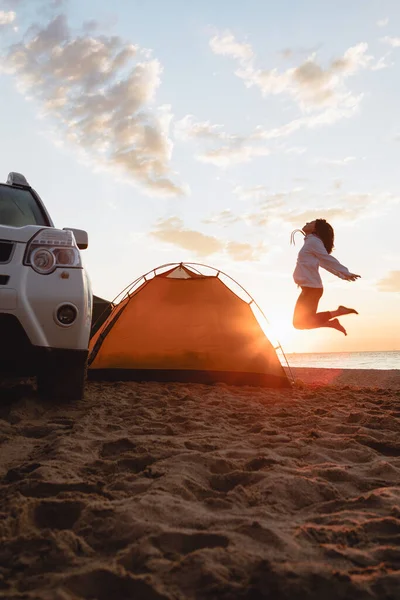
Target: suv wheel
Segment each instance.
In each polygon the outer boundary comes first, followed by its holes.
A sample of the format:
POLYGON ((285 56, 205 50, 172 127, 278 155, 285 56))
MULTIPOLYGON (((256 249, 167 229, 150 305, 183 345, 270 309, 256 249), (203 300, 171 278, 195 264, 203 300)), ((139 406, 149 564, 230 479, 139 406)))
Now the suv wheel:
POLYGON ((37 385, 39 396, 46 399, 56 401, 73 401, 83 399, 86 379, 87 365, 87 361, 80 365, 70 364, 66 360, 65 362, 56 364, 46 368, 37 374, 37 385))

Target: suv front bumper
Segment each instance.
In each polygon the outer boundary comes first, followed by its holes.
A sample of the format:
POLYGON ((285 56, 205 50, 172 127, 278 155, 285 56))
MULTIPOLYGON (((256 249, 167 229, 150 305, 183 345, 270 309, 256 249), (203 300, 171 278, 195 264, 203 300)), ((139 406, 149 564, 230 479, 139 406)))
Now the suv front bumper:
POLYGON ((88 356, 88 350, 82 349, 74 349, 56 348, 36 346, 31 343, 24 329, 16 316, 10 314, 0 313, 0 330, 1 334, 0 349, 0 373, 4 373, 19 376, 35 376, 41 371, 48 369, 52 369, 57 365, 66 362, 77 367, 84 367, 88 356))

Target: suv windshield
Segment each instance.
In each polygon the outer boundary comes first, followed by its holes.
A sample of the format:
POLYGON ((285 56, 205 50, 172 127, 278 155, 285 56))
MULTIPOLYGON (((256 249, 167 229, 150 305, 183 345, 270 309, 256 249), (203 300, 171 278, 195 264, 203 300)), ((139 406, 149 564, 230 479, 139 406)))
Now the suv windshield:
POLYGON ((39 225, 48 226, 49 224, 37 201, 29 190, 17 188, 2 184, 0 187, 0 225, 5 225, 15 227, 22 227, 28 225, 39 225))

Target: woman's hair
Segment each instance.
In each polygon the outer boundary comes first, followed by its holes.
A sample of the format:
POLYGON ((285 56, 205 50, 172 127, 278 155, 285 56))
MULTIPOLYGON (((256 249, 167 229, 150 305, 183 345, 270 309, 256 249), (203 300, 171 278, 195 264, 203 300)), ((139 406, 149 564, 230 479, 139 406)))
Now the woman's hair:
POLYGON ((320 238, 324 245, 328 253, 330 255, 334 246, 334 231, 331 225, 324 219, 316 219, 315 226, 315 234, 320 238))
MULTIPOLYGON (((330 255, 334 246, 334 231, 331 225, 324 219, 316 219, 315 224, 315 229, 314 234, 320 238, 324 245, 328 253, 330 255)), ((291 234, 291 238, 290 240, 291 244, 295 245, 295 240, 294 242, 295 234, 298 232, 302 233, 304 237, 305 233, 300 229, 295 229, 291 234)))

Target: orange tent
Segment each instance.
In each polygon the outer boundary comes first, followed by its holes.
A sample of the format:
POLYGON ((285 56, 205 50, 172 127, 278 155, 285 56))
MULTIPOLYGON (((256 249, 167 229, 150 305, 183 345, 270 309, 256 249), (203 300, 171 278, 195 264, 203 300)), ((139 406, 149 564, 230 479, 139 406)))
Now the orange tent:
POLYGON ((209 383, 224 382, 231 384, 276 387, 288 387, 290 383, 273 347, 260 326, 250 306, 253 301, 247 302, 234 293, 222 280, 219 275, 203 275, 182 263, 159 274, 155 271, 149 280, 147 275, 133 283, 139 286, 130 290, 120 303, 115 306, 110 315, 90 341, 89 376, 96 379, 176 381, 209 383))

